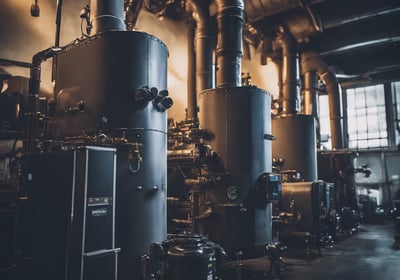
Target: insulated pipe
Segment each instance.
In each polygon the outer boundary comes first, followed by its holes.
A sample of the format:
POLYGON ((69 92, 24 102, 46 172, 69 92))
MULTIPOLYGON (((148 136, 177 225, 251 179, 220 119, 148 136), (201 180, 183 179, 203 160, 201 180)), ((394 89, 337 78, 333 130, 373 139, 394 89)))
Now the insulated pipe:
POLYGON ((211 88, 214 86, 213 79, 213 55, 214 43, 211 29, 212 30, 209 10, 210 0, 192 0, 189 2, 193 17, 195 21, 194 41, 195 61, 195 85, 196 91, 192 94, 195 96, 188 96, 188 104, 187 119, 197 119, 197 97, 203 90, 211 88))
POLYGON ((329 100, 330 121, 331 131, 332 149, 340 149, 344 148, 343 125, 343 115, 341 103, 341 89, 334 72, 329 69, 327 64, 323 61, 318 53, 311 51, 306 51, 301 54, 301 63, 302 73, 312 72, 316 72, 320 79, 324 82, 328 96, 329 100))
POLYGON ((46 60, 53 57, 59 53, 63 49, 59 48, 49 48, 36 53, 33 57, 30 66, 29 92, 28 99, 28 108, 26 116, 26 143, 25 152, 28 154, 35 151, 36 147, 37 127, 37 114, 36 102, 39 96, 40 87, 41 79, 41 64, 46 60))
POLYGON ((194 41, 195 25, 194 21, 190 21, 188 31, 188 57, 187 74, 188 78, 187 87, 187 98, 186 119, 188 120, 193 119, 197 119, 197 107, 196 84, 196 80, 195 70, 196 64, 194 48, 194 41))
POLYGON ((316 129, 316 135, 317 147, 319 147, 321 141, 320 128, 320 124, 318 116, 318 108, 317 110, 318 105, 317 101, 318 87, 318 77, 316 71, 310 71, 305 73, 301 73, 302 78, 302 88, 301 92, 302 98, 302 114, 307 115, 313 116, 315 121, 316 129))
POLYGON ((100 32, 120 30, 125 30, 124 15, 124 0, 112 0, 114 1, 106 0, 90 0, 91 14, 91 21, 93 28, 93 35, 100 32))
POLYGON ((280 32, 274 42, 277 49, 282 49, 282 76, 280 97, 281 109, 281 115, 291 115, 295 114, 299 111, 300 107, 299 76, 297 46, 296 42, 294 38, 284 27, 280 27, 280 32))
POLYGON ((316 98, 318 91, 318 77, 316 72, 314 71, 310 71, 308 72, 302 73, 303 78, 302 89, 302 98, 303 101, 302 106, 302 113, 306 115, 310 115, 315 116, 317 115, 316 105, 315 107, 316 102, 316 98))
POLYGON ((58 0, 57 2, 56 15, 56 25, 55 42, 55 47, 59 47, 60 43, 60 38, 61 22, 62 4, 63 1, 62 0, 58 0))
POLYGON ((218 31, 217 38, 218 36, 217 45, 217 63, 218 67, 217 76, 217 87, 233 86, 241 86, 241 59, 243 54, 242 37, 244 21, 244 0, 216 0, 217 8, 217 19, 218 31))

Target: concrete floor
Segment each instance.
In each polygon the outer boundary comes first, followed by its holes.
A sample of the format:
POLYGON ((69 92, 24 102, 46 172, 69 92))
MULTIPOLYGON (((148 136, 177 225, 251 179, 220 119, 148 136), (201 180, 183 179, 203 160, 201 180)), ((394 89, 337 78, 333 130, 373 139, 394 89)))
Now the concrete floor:
MULTIPOLYGON (((375 225, 361 225, 360 232, 335 243, 331 247, 322 248, 320 256, 315 249, 311 254, 305 254, 303 250, 290 250, 281 257, 283 262, 280 266, 280 277, 275 276, 268 275, 268 271, 270 262, 267 257, 243 261, 242 266, 236 266, 234 262, 225 274, 222 280, 269 280, 273 279, 294 280, 375 280, 400 280, 400 249, 393 249, 394 239, 394 226, 387 221, 385 224, 375 225)), ((0 275, 0 280, 21 280, 11 271, 7 272, 3 271, 0 275)))
MULTIPOLYGON (((282 258, 283 263, 280 266, 280 277, 265 276, 268 269, 269 262, 266 258, 262 258, 255 260, 244 261, 242 273, 243 279, 273 279, 296 280, 348 280, 400 280, 400 250, 393 247, 394 241, 394 226, 387 221, 385 224, 375 225, 361 225, 360 232, 335 243, 331 247, 322 248, 320 256, 316 251, 306 255, 303 250, 297 251, 292 250, 284 254, 282 258), (251 271, 259 271, 259 273, 246 273, 246 270, 251 271)), ((232 275, 227 279, 240 279, 232 275)))
POLYGON ((290 259, 287 259, 282 272, 284 279, 315 279, 334 280, 338 279, 365 280, 373 280, 377 279, 392 280, 400 280, 400 250, 393 248, 394 240, 394 230, 392 225, 388 223, 383 225, 362 225, 359 233, 342 241, 337 242, 332 248, 326 248, 322 249, 321 256, 312 260, 300 262, 294 262, 290 259))

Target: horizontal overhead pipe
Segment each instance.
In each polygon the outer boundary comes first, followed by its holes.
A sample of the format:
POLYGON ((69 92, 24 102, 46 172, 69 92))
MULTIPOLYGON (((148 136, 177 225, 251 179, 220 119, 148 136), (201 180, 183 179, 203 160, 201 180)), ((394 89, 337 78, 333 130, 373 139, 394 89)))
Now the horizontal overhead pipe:
POLYGON ((316 31, 320 31, 320 24, 318 20, 310 9, 310 5, 318 3, 328 1, 326 0, 311 0, 307 1, 297 0, 298 1, 292 0, 246 0, 245 2, 246 6, 245 7, 247 19, 251 22, 254 22, 262 19, 268 17, 287 12, 294 9, 302 9, 308 16, 311 19, 313 27, 316 31))
POLYGON ((395 15, 400 12, 400 8, 398 0, 392 0, 370 1, 360 0, 358 4, 349 5, 347 0, 336 1, 327 1, 319 10, 322 25, 323 29, 327 29, 346 25, 360 21, 364 21, 367 19, 377 18, 395 15), (357 9, 353 8, 357 6, 357 9))
POLYGON ((343 115, 341 103, 341 89, 334 72, 329 69, 327 64, 323 61, 318 53, 311 51, 305 51, 301 53, 301 67, 302 73, 312 72, 316 72, 320 79, 324 82, 328 96, 329 102, 329 108, 331 132, 332 148, 335 149, 340 149, 344 148, 343 125, 343 115))
POLYGON ((300 6, 299 1, 287 0, 246 0, 246 15, 250 21, 256 21, 265 17, 271 16, 291 9, 296 8, 300 6))
POLYGON ((243 53, 242 37, 244 21, 244 0, 216 0, 217 8, 217 23, 218 27, 217 42, 217 54, 216 52, 218 69, 217 74, 217 87, 230 86, 241 86, 241 60, 243 53))

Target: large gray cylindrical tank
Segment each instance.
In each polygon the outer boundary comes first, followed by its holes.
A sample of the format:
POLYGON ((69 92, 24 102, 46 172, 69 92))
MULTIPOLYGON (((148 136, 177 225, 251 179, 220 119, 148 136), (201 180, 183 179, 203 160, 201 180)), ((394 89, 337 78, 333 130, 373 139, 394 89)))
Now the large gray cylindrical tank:
POLYGON ((167 128, 165 112, 159 113, 154 106, 146 106, 148 103, 140 104, 135 102, 134 92, 145 87, 151 88, 155 87, 159 91, 167 89, 167 67, 168 51, 164 43, 155 37, 146 33, 129 31, 116 31, 112 32, 104 32, 67 48, 57 56, 57 66, 55 74, 55 92, 57 125, 55 131, 55 138, 63 138, 67 136, 76 136, 84 134, 91 135, 96 134, 100 130, 108 134, 119 135, 123 128, 148 128, 165 132, 167 128))
POLYGON ((57 56, 56 85, 55 89, 57 94, 56 117, 58 123, 55 132, 56 138, 63 139, 68 136, 101 135, 117 138, 124 138, 133 143, 141 143, 140 154, 142 161, 138 164, 134 158, 134 167, 130 166, 133 157, 140 158, 131 151, 132 146, 127 145, 117 146, 117 168, 116 235, 116 246, 121 248, 118 263, 118 280, 135 280, 140 279, 138 259, 142 255, 147 253, 152 243, 161 242, 166 239, 166 227, 167 149, 166 145, 167 135, 167 113, 153 104, 154 98, 141 99, 144 95, 135 95, 139 90, 156 88, 158 92, 167 89, 167 65, 168 51, 165 45, 157 38, 145 33, 129 31, 115 31, 113 32, 104 32, 68 48, 57 56))
POLYGON ((248 189, 252 187, 257 179, 261 174, 272 170, 271 143, 268 139, 271 134, 271 116, 270 112, 271 96, 268 92, 252 86, 246 87, 225 87, 207 90, 203 91, 200 96, 200 111, 199 116, 200 126, 213 134, 213 139, 208 142, 221 158, 225 171, 231 173, 235 182, 241 187, 243 196, 247 194, 248 189))
POLYGON ((256 182, 263 174, 270 173, 272 169, 271 134, 271 95, 265 91, 252 86, 244 87, 223 87, 203 91, 200 96, 200 112, 199 116, 200 126, 212 135, 205 143, 210 145, 217 155, 219 170, 207 170, 217 175, 222 173, 228 178, 226 182, 220 184, 211 190, 210 198, 213 202, 215 214, 211 224, 200 225, 200 232, 208 234, 212 240, 222 245, 229 255, 237 250, 250 251, 254 248, 263 246, 271 240, 271 210, 270 203, 257 204, 254 199, 256 195, 256 182))
POLYGON ((313 116, 297 114, 292 116, 278 117, 272 119, 272 134, 277 138, 272 144, 272 154, 274 159, 282 158, 284 160, 280 171, 291 170, 295 170, 301 173, 301 176, 304 181, 312 181, 317 180, 317 166, 316 143, 316 136, 314 120, 313 116))

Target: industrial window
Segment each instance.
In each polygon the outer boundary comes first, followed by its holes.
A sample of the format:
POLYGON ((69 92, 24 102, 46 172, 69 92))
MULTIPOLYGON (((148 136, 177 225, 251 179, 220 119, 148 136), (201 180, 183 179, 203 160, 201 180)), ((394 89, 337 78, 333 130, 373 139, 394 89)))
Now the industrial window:
POLYGON ((388 146, 388 136, 386 114, 385 101, 384 86, 381 84, 377 85, 351 89, 347 89, 346 93, 347 101, 347 122, 349 141, 349 148, 356 148, 360 149, 367 148, 375 148, 388 146))
POLYGON ((330 150, 332 147, 331 142, 330 123, 329 110, 329 106, 328 95, 320 95, 319 98, 319 108, 318 112, 319 118, 320 140, 320 149, 326 149, 330 150))
POLYGON ((394 111, 393 116, 394 116, 395 134, 395 141, 396 145, 400 145, 400 82, 394 82, 392 83, 393 103, 393 107, 394 111))

